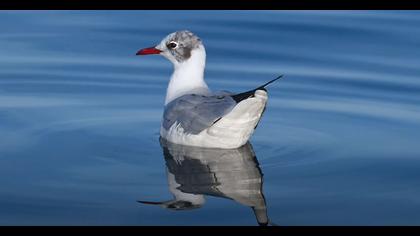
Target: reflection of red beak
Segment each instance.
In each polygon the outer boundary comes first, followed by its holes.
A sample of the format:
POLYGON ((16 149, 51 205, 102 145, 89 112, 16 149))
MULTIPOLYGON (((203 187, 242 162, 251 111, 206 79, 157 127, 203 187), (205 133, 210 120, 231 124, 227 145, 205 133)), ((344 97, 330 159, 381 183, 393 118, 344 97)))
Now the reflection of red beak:
POLYGON ((149 48, 145 48, 140 50, 135 54, 138 55, 143 55, 156 54, 160 54, 162 51, 158 49, 155 48, 155 47, 151 47, 149 48))

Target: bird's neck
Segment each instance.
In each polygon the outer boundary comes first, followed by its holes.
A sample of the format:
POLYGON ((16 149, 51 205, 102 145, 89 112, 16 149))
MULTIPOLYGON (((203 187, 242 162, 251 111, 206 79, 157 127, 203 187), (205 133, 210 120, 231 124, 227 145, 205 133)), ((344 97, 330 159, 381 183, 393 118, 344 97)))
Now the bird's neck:
POLYGON ((204 95, 209 93, 208 87, 204 79, 204 72, 206 57, 204 47, 200 46, 199 48, 192 50, 190 58, 182 62, 174 64, 174 71, 171 77, 168 87, 165 101, 165 105, 177 98, 184 95, 193 93, 198 94, 202 94, 204 95))

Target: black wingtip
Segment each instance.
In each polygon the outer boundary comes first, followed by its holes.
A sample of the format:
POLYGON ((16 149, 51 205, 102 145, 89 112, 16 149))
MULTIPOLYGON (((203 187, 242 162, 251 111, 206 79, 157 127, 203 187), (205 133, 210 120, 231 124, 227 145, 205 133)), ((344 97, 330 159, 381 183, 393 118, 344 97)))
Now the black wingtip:
POLYGON ((264 88, 268 85, 283 77, 283 74, 276 78, 255 89, 245 92, 230 96, 238 103, 243 100, 249 98, 251 96, 253 96, 256 90, 261 90, 268 91, 264 88))
POLYGON ((157 202, 149 201, 145 201, 137 200, 138 203, 146 204, 151 205, 160 205, 164 202, 157 202))
POLYGON ((284 74, 280 75, 276 78, 270 81, 259 87, 258 88, 258 89, 262 89, 268 85, 276 81, 277 80, 278 80, 284 76, 282 75, 284 74))

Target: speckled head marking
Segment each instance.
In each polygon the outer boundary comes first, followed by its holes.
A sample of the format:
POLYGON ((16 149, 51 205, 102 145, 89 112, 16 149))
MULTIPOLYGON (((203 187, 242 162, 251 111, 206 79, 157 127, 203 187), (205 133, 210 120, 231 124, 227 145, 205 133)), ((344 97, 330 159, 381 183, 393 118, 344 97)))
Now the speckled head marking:
POLYGON ((191 55, 192 50, 199 47, 202 43, 201 39, 188 30, 184 30, 182 31, 178 31, 170 34, 166 37, 162 41, 158 47, 161 51, 167 52, 174 57, 177 62, 182 62, 189 59, 191 55))
POLYGON ((206 51, 201 39, 191 32, 186 30, 170 33, 157 45, 152 47, 144 48, 138 51, 135 55, 151 55, 155 54, 163 56, 171 62, 174 68, 168 86, 165 101, 165 105, 171 101, 183 95, 194 93, 202 95, 207 95, 211 93, 204 79, 204 73, 206 62, 206 51))

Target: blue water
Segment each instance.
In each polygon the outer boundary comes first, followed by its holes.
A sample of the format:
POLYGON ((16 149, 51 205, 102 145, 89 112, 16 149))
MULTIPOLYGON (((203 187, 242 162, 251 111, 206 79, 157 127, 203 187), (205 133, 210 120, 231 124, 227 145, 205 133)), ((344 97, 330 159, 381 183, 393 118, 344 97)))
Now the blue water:
POLYGON ((0 225, 258 225, 251 204, 258 204, 265 210, 270 221, 278 225, 420 225, 420 12, 416 11, 1 11, 0 19, 0 225), (222 165, 212 163, 219 156, 229 156, 196 150, 182 164, 177 164, 159 142, 159 130, 167 82, 172 70, 170 62, 159 56, 141 57, 133 56, 139 49, 154 45, 169 33, 181 29, 189 29, 203 39, 207 53, 206 81, 213 90, 227 90, 239 92, 253 88, 281 74, 285 75, 283 80, 270 85, 268 107, 251 141, 252 151, 236 152, 222 165), (186 194, 199 195, 206 200, 199 208, 177 211, 136 201, 165 201, 173 198, 168 180, 175 173, 177 181, 186 181, 181 189, 186 194), (240 202, 232 194, 248 192, 235 191, 239 184, 246 182, 245 175, 255 194, 240 202), (213 167, 233 167, 232 171, 213 167), (199 172, 189 173, 193 166, 199 172), (227 194, 222 186, 233 191, 227 194), (246 202, 259 198, 258 203, 246 202))

